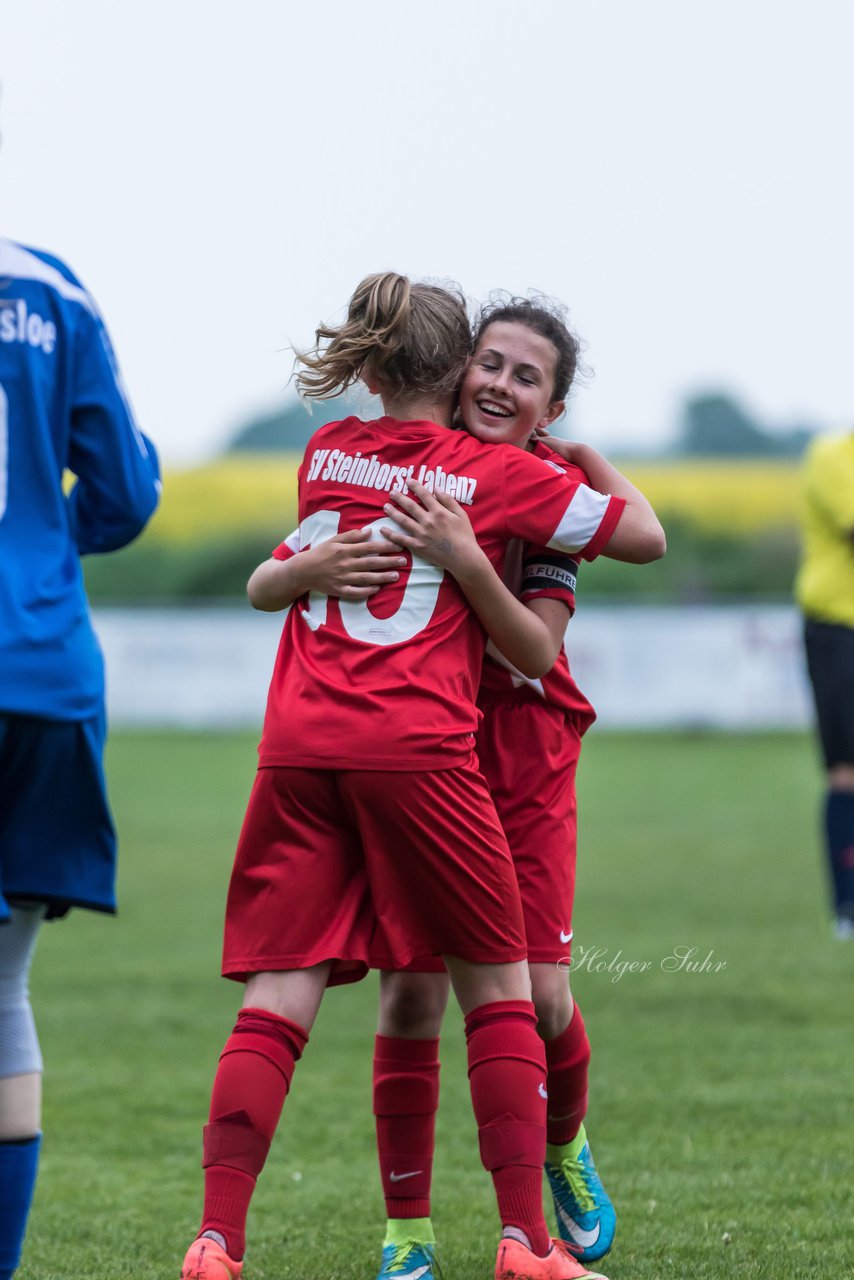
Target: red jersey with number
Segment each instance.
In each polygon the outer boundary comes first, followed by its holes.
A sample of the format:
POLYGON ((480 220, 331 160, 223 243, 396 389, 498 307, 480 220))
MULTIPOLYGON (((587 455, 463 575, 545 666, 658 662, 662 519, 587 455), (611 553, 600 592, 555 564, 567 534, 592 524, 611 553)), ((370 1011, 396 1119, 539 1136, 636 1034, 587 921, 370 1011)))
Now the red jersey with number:
MULTIPOLYGON (((489 641, 486 648, 480 687, 490 695, 505 694, 512 697, 515 691, 527 690, 542 698, 548 704, 573 715, 579 732, 583 734, 596 718, 594 710, 572 677, 566 652, 563 644, 555 664, 542 678, 534 679, 525 676, 489 641)), ((515 542, 508 547, 504 570, 505 585, 523 601, 539 598, 560 599, 574 614, 579 558, 566 555, 554 549, 515 542)), ((582 469, 565 461, 539 441, 532 453, 563 471, 570 480, 587 484, 587 477, 582 469)))
MULTIPOLYGON (((394 584, 386 585, 369 601, 344 601, 313 593, 294 603, 287 616, 271 682, 259 756, 261 766, 404 771, 455 767, 470 759, 478 717, 475 700, 483 658, 485 634, 452 576, 414 555, 394 584)), ((440 487, 464 506, 481 546, 500 573, 509 539, 516 538, 592 560, 607 543, 622 513, 624 502, 592 490, 541 459, 513 446, 486 446, 467 435, 427 421, 398 421, 387 417, 365 423, 355 417, 321 427, 311 441, 299 473, 299 536, 276 550, 279 559, 353 528, 379 529, 394 522, 382 509, 392 489, 404 490, 411 477, 431 491, 440 487)))

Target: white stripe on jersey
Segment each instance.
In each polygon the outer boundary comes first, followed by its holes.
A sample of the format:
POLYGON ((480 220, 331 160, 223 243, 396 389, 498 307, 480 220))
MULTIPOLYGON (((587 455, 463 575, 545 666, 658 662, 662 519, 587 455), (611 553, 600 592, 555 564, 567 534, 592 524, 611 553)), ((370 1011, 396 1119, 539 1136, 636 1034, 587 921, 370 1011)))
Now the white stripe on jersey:
POLYGON ((69 301, 77 302, 94 315, 98 314, 93 301, 85 289, 70 282, 55 268, 20 246, 4 239, 0 239, 0 279, 30 279, 47 285, 69 301))
MULTIPOLYGON (((134 413, 127 390, 100 313, 93 299, 84 288, 67 280, 60 271, 16 243, 0 238, 0 279, 26 279, 35 281, 53 289, 65 299, 83 306, 98 322, 100 335, 116 386, 129 418, 137 447, 142 456, 147 458, 149 453, 134 413)), ((158 495, 162 490, 161 482, 156 481, 158 495)))
POLYGON ((299 528, 297 528, 284 540, 284 544, 292 553, 297 554, 301 549, 299 528))
POLYGON ((547 546, 551 549, 572 553, 582 550, 590 542, 597 532, 607 511, 611 496, 602 494, 580 483, 547 546))

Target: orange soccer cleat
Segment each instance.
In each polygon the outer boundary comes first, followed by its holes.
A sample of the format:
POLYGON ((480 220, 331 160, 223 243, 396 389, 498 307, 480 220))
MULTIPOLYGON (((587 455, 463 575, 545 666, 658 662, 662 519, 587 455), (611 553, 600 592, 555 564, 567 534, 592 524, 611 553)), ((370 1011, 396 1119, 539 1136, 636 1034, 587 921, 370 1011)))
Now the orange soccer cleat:
POLYGON ((522 1243, 512 1238, 503 1238, 499 1246, 495 1270, 495 1280, 607 1280, 601 1273, 588 1270, 571 1252, 568 1246, 561 1240, 552 1240, 549 1253, 541 1259, 522 1243))
POLYGON ((194 1241, 186 1254, 182 1268, 180 1280, 239 1280, 244 1263, 232 1260, 216 1241, 206 1237, 201 1237, 194 1241))

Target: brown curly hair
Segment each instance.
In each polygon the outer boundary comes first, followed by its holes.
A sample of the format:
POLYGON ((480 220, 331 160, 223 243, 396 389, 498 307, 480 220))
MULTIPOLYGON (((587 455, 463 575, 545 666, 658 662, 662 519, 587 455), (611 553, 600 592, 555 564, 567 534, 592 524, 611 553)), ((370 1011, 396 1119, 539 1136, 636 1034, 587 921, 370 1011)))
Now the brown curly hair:
POLYGON ((578 338, 571 332, 566 323, 566 309, 559 304, 543 296, 526 298, 494 293, 481 309, 475 326, 474 345, 476 349, 489 325, 498 322, 521 323, 552 343, 556 352, 556 365, 552 401, 564 401, 579 369, 581 345, 578 338))

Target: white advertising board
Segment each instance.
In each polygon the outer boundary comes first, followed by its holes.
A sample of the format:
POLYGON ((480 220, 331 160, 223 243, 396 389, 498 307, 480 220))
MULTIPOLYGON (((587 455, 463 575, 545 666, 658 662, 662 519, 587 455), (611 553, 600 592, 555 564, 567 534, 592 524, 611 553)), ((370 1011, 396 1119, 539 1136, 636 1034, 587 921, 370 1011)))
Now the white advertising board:
MULTIPOLYGON (((804 727, 810 721, 810 700, 802 653, 800 618, 794 608, 784 605, 680 606, 586 605, 569 626, 567 641, 574 677, 598 711, 600 726, 616 728, 691 727, 747 730, 804 727)), ((96 610, 95 620, 107 663, 108 705, 113 726, 255 727, 260 724, 283 617, 238 608, 202 607, 195 609, 96 610)))

